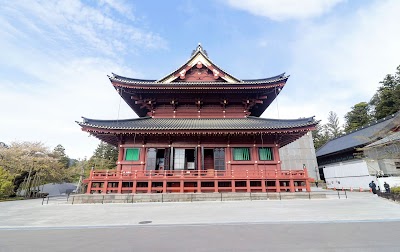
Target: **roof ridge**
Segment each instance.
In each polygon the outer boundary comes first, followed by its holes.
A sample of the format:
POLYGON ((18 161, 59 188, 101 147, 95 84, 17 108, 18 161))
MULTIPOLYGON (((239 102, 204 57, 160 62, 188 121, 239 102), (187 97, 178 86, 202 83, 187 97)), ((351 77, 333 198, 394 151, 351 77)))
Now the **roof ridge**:
MULTIPOLYGON (((395 117, 397 115, 395 114, 400 114, 400 111, 399 111, 395 113, 385 117, 378 120, 375 120, 367 124, 349 132, 340 136, 334 138, 327 142, 329 142, 333 140, 338 139, 340 138, 351 134, 362 130, 373 126, 383 122, 391 119, 395 117)), ((322 146, 321 147, 322 149, 322 146)))
POLYGON ((162 81, 166 79, 170 76, 178 71, 182 68, 187 65, 187 63, 191 61, 193 59, 199 54, 200 54, 206 59, 213 65, 226 74, 234 79, 238 80, 240 84, 241 81, 242 83, 242 80, 234 76, 223 69, 216 64, 209 58, 207 53, 206 50, 204 50, 200 43, 199 43, 195 50, 194 49, 188 60, 180 66, 168 74, 157 80, 156 83, 163 83, 162 81))

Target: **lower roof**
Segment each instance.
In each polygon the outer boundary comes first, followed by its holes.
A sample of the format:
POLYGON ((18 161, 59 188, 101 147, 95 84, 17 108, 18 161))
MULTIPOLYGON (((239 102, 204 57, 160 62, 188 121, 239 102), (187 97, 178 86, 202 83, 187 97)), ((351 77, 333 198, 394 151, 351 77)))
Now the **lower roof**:
POLYGON ((317 123, 313 117, 294 119, 268 119, 255 117, 237 118, 157 118, 145 117, 143 118, 121 120, 100 120, 83 118, 83 122, 77 122, 80 126, 101 129, 130 130, 144 130, 148 131, 167 130, 247 130, 278 130, 300 128, 307 126, 315 126, 317 123))
POLYGON ((189 135, 248 135, 252 135, 261 134, 282 147, 296 140, 301 137, 309 131, 314 129, 317 122, 312 117, 289 120, 271 119, 267 119, 255 117, 239 118, 147 118, 140 118, 124 120, 99 120, 84 118, 83 122, 77 122, 82 128, 82 130, 86 131, 103 141, 113 145, 117 147, 121 135, 127 136, 131 135, 136 137, 136 135, 168 135, 172 136, 189 135))

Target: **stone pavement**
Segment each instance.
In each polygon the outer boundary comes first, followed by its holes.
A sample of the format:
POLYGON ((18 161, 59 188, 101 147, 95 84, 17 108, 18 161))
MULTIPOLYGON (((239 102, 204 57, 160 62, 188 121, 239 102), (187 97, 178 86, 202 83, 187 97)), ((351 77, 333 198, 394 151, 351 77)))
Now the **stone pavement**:
POLYGON ((327 199, 299 200, 277 200, 206 202, 187 202, 116 204, 83 204, 79 205, 57 204, 41 205, 41 199, 20 201, 4 202, 0 203, 0 229, 31 228, 51 227, 56 228, 79 227, 93 227, 131 225, 138 225, 144 221, 149 221, 149 225, 170 225, 183 224, 187 225, 210 224, 259 223, 296 223, 353 222, 362 221, 366 222, 381 221, 400 221, 400 205, 368 193, 353 192, 348 194, 348 199, 337 199, 331 198, 327 199))

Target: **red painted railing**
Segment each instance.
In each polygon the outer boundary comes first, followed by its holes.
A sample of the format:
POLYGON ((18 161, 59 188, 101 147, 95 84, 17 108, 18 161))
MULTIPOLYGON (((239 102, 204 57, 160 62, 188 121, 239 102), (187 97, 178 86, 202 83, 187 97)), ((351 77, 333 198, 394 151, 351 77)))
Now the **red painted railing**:
POLYGON ((245 191, 249 192, 256 191, 264 192, 272 190, 276 192, 285 191, 290 191, 292 192, 305 190, 310 191, 310 179, 308 176, 307 169, 301 170, 260 170, 229 170, 225 171, 213 170, 173 170, 157 171, 153 170, 135 171, 122 171, 110 170, 106 171, 92 170, 89 177, 83 181, 88 184, 88 193, 122 193, 126 192, 133 193, 147 193, 162 192, 166 193, 175 192, 209 192, 232 191, 230 192, 245 191))
POLYGON ((303 179, 307 178, 307 174, 306 170, 291 170, 277 171, 260 169, 258 170, 240 170, 236 171, 232 170, 228 171, 212 170, 173 170, 157 171, 153 170, 137 171, 116 171, 112 170, 104 171, 91 171, 89 179, 94 180, 100 180, 104 179, 107 180, 115 178, 116 179, 156 179, 166 179, 189 178, 212 178, 214 177, 220 179, 226 178, 227 179, 237 179, 241 178, 246 179, 258 179, 262 178, 267 179, 303 179))

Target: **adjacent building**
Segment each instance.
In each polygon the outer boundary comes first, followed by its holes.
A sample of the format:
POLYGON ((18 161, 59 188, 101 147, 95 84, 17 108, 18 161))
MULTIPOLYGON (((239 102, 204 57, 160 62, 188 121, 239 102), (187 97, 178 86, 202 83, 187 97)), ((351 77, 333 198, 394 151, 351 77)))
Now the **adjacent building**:
POLYGON ((357 188, 368 189, 368 185, 372 181, 378 182, 378 185, 382 184, 378 178, 400 176, 400 160, 395 158, 395 153, 398 148, 398 142, 397 138, 400 125, 400 112, 379 120, 354 131, 329 141, 316 152, 317 159, 322 179, 325 179, 328 188, 346 189, 357 188))

